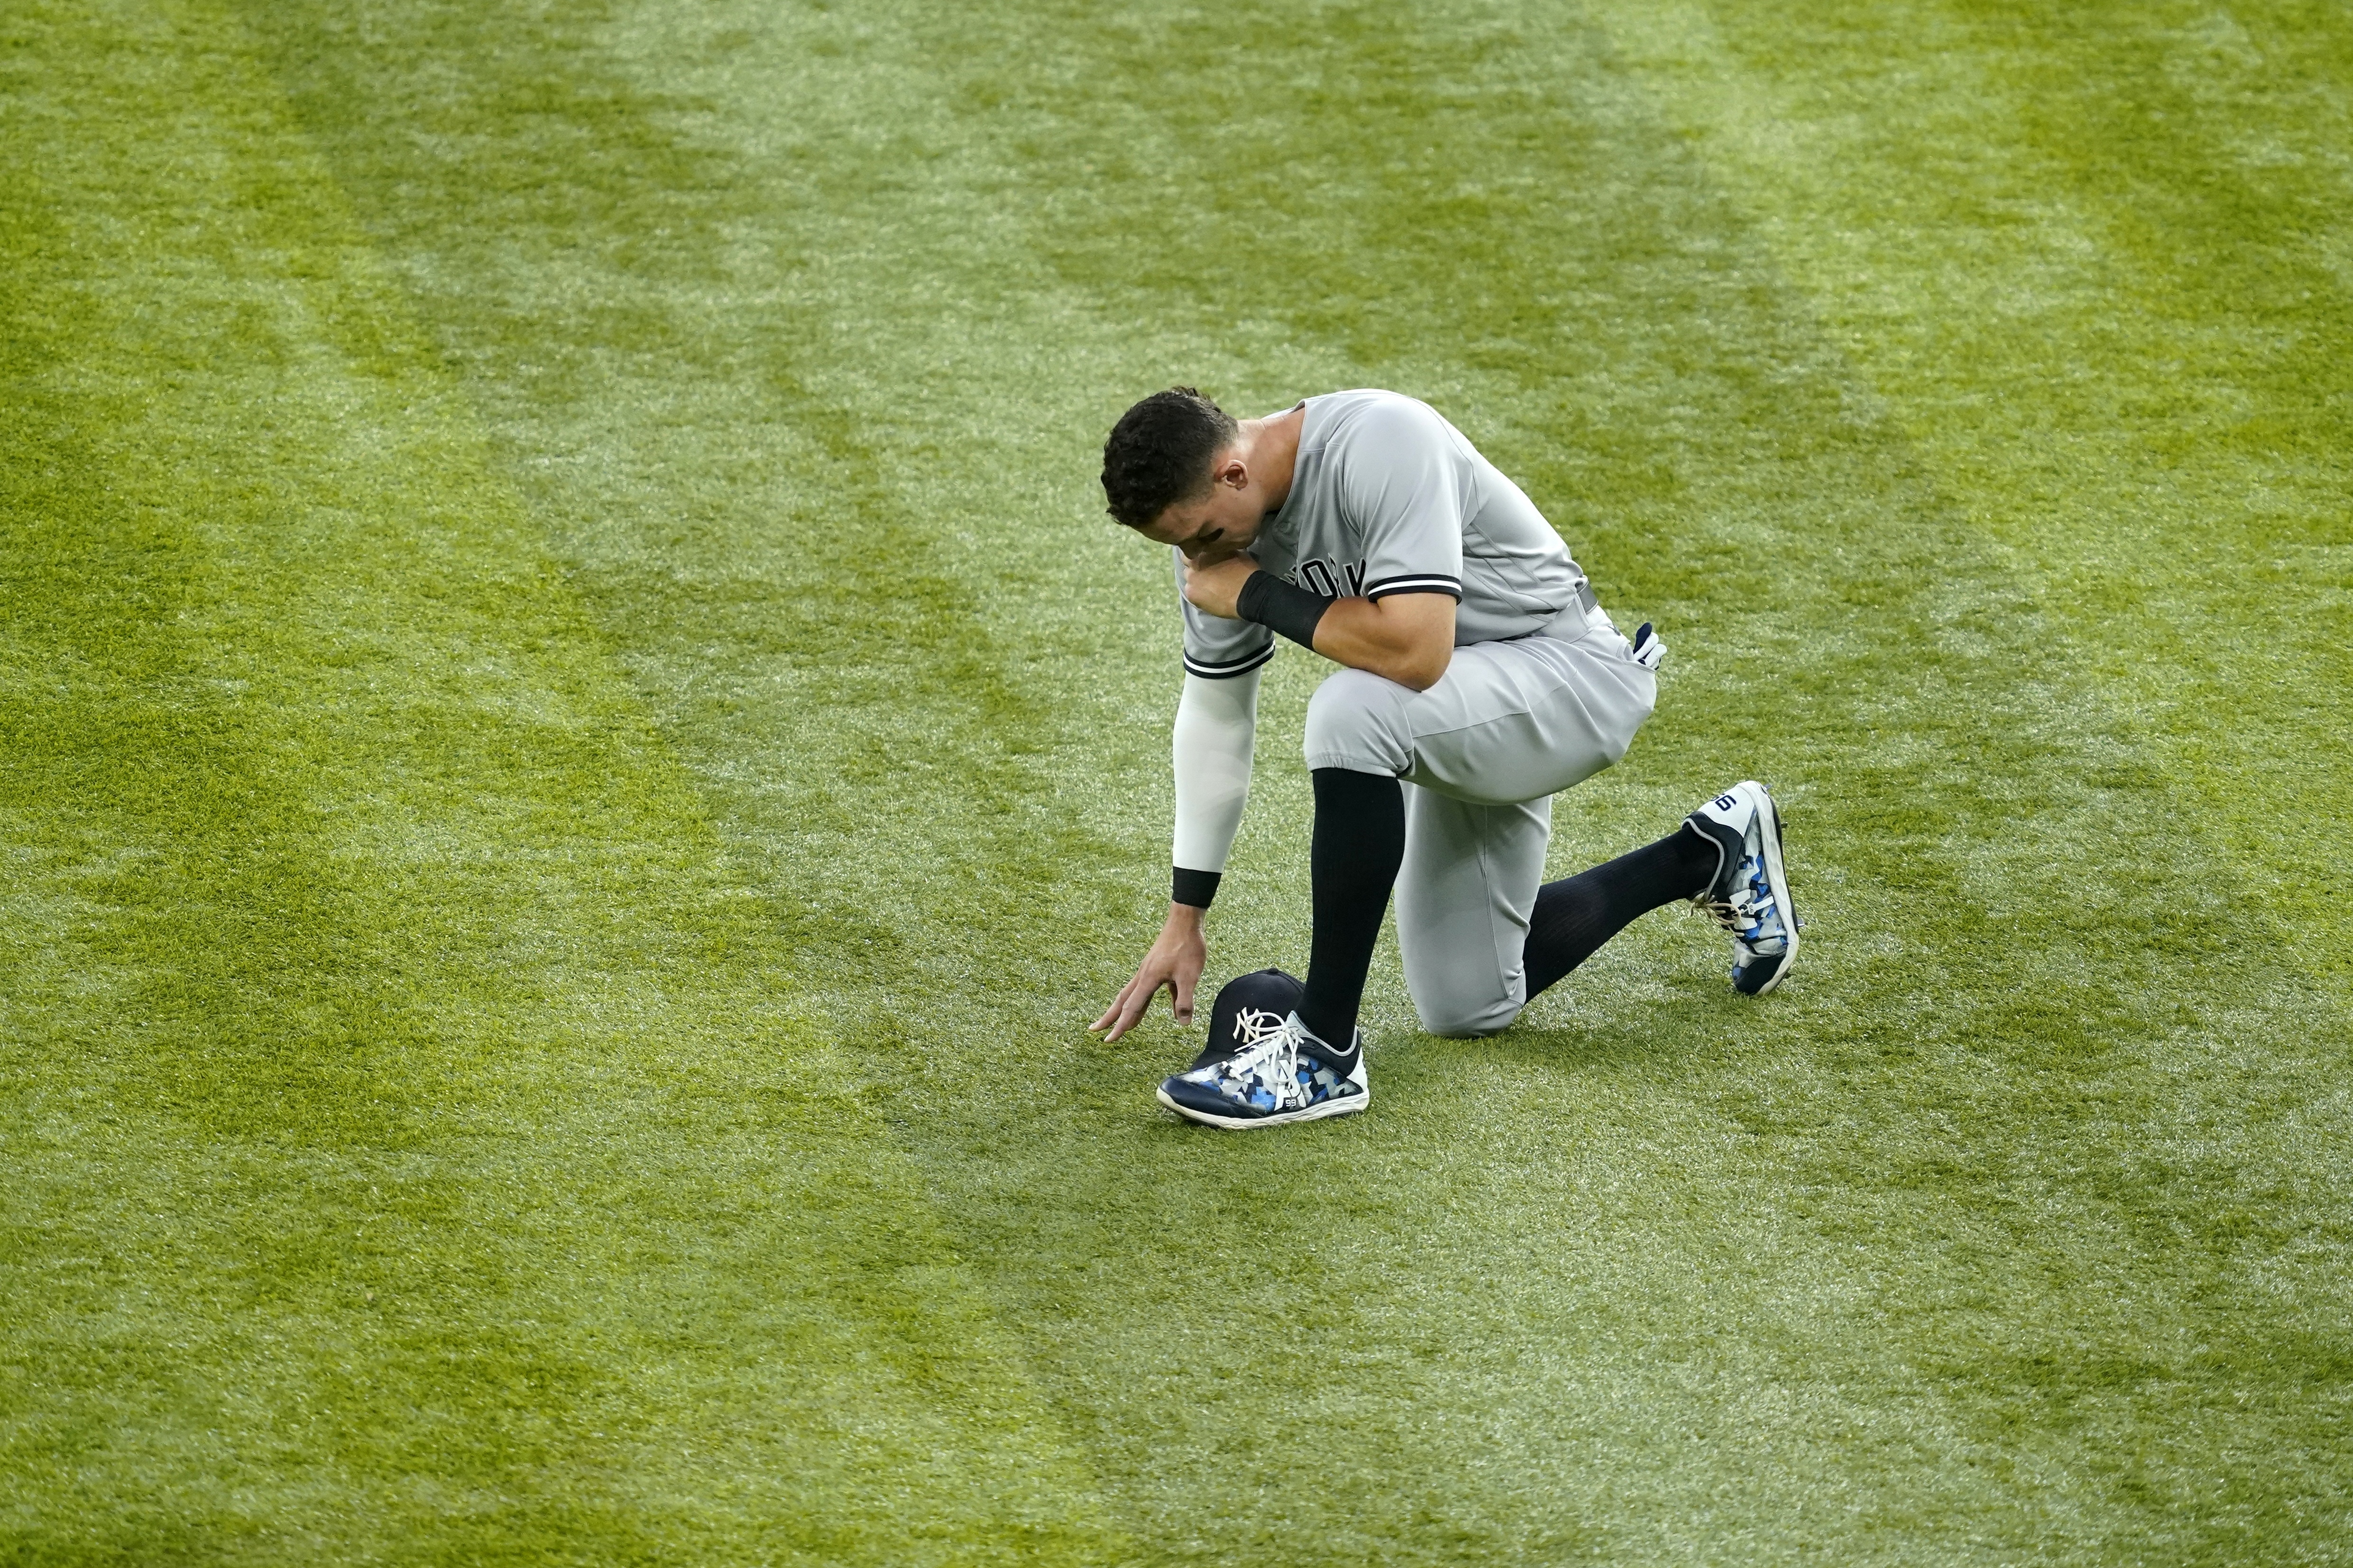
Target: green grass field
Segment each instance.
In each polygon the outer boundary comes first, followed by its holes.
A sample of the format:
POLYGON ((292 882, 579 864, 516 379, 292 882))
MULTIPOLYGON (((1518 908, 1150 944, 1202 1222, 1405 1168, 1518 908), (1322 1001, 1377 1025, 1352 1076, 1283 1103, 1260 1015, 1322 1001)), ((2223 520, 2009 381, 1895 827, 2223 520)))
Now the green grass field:
MULTIPOLYGON (((18 0, 0 36, 0 1560, 9 1563, 2323 1563, 2353 1557, 2353 911, 2342 875, 2353 666, 2353 12, 2322 0, 1884 0, 1166 5, 436 0, 18 0), (1166 1016, 1108 1048, 1085 1036, 1164 908, 1176 637, 1166 562, 1101 516, 1099 443, 1131 398, 1179 380, 1250 414, 1334 386, 1388 385, 1432 401, 1546 507, 1624 624, 1655 619, 1674 648, 1657 716, 1623 764, 1558 803, 1555 875, 1651 839, 1720 784, 1754 773, 1785 795, 1808 943, 1793 981, 1759 1003, 1731 994, 1719 933, 1689 913, 1651 916, 1493 1041, 1419 1035, 1388 952, 1368 999, 1374 1111, 1275 1136, 1183 1127, 1149 1093, 1193 1048, 1166 1016)), ((1256 801, 1212 925, 1212 977, 1306 959, 1304 706, 1320 662, 1291 648, 1271 672, 1256 801)))

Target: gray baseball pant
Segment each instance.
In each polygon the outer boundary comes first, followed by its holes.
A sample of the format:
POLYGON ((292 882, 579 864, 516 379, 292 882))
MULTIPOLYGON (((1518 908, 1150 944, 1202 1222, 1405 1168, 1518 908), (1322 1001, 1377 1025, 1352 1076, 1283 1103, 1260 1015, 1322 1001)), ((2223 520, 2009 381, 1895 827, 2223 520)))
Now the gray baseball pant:
POLYGON ((1311 700, 1304 731, 1307 764, 1399 777, 1407 783, 1407 845, 1396 892, 1399 940, 1409 989, 1424 1028, 1440 1036, 1479 1037, 1506 1028, 1527 1002, 1522 951, 1545 865, 1552 796, 1620 761, 1655 704, 1656 680, 1601 612, 1573 609, 1541 632, 1514 640, 1458 646, 1444 678, 1422 693, 1364 670, 1342 669, 1324 681, 1311 700))

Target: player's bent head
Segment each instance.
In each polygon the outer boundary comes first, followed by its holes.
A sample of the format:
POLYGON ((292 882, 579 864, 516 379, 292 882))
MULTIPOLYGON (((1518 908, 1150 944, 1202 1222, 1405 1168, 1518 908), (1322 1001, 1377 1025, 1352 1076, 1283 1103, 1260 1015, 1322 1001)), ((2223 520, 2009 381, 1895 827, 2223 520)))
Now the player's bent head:
POLYGON ((1132 405, 1114 426, 1105 443, 1102 479, 1111 517, 1134 529, 1147 528, 1170 507, 1198 499, 1210 490, 1213 460, 1240 436, 1238 422, 1197 389, 1180 386, 1153 395, 1132 405))

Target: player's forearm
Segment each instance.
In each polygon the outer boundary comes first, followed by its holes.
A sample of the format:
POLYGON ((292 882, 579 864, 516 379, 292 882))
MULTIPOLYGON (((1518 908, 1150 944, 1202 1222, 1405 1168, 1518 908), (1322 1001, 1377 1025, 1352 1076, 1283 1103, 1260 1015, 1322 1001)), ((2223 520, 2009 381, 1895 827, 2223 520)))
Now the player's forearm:
POLYGON ((1437 684, 1451 662, 1457 603, 1449 594, 1404 590, 1377 598, 1324 598, 1258 568, 1251 568, 1228 603, 1222 590, 1230 586, 1231 570, 1220 566, 1221 582, 1188 583, 1187 592, 1202 608, 1259 623, 1342 664, 1388 678, 1418 691, 1437 684))
POLYGON ((1206 906, 1225 867, 1247 803, 1251 771, 1260 671, 1221 680, 1187 675, 1172 732, 1176 805, 1172 860, 1176 871, 1173 891, 1181 907, 1206 906))
POLYGON ((1452 657, 1453 602, 1443 595, 1401 595, 1385 599, 1343 598, 1331 601, 1314 627, 1314 650, 1338 663, 1378 675, 1418 691, 1427 689, 1443 677, 1452 657))

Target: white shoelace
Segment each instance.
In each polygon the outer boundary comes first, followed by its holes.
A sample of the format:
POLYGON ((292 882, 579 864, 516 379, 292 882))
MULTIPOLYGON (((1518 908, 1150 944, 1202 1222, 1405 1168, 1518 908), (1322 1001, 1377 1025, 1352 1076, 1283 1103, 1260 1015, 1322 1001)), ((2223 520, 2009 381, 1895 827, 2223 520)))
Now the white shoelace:
POLYGON ((1744 887, 1735 891, 1728 899, 1711 899, 1704 892, 1692 898, 1690 901, 1725 929, 1736 934, 1756 921, 1753 912, 1757 900, 1753 889, 1744 887))
POLYGON ((1708 899, 1704 892, 1690 900, 1739 941, 1753 945, 1778 939, 1784 932, 1766 928, 1767 914, 1778 916, 1778 911, 1769 891, 1760 892, 1753 884, 1744 883, 1725 900, 1708 899))
POLYGON ((1219 1068, 1220 1072, 1246 1085, 1255 1083, 1264 1087, 1274 1096, 1278 1109, 1306 1104, 1307 1093, 1298 1080, 1299 1052, 1307 1037, 1303 1026, 1294 1024, 1290 1016, 1258 1009, 1244 1009, 1236 1018, 1235 1032, 1244 1042, 1243 1049, 1219 1068))

